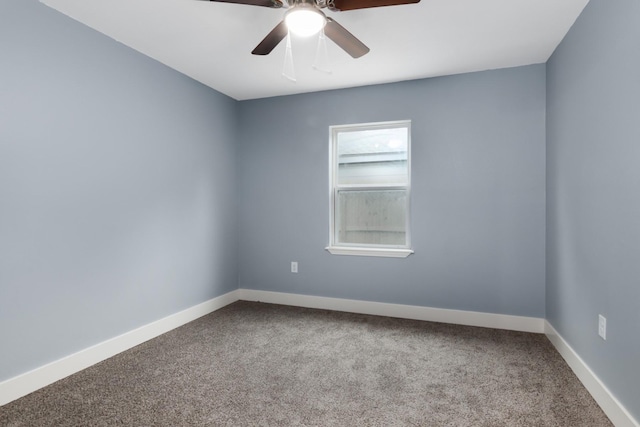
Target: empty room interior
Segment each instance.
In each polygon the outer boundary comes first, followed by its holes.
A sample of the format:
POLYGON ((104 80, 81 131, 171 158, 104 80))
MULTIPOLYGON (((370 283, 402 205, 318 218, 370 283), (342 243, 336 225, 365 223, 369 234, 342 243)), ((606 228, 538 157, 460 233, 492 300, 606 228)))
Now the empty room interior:
POLYGON ((1 0, 0 5, 0 425, 17 426, 58 425, 223 425, 640 426, 640 2, 636 0, 433 0, 368 3, 357 0, 314 1, 84 0, 1 0), (323 18, 319 36, 299 38, 283 19, 304 8, 323 18))

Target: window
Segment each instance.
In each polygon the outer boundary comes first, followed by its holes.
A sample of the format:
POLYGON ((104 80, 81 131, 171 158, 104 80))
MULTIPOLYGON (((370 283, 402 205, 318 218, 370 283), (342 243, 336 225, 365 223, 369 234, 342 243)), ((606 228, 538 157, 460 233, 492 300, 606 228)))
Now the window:
POLYGON ((410 121, 338 126, 331 126, 330 168, 331 192, 330 245, 327 249, 331 254, 397 257, 406 257, 411 254, 409 224, 410 180, 410 121))

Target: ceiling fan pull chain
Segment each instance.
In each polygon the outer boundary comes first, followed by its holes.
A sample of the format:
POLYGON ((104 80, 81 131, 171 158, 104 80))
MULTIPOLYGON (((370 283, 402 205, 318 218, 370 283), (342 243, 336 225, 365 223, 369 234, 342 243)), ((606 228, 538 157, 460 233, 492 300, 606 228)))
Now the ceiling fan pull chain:
POLYGON ((318 43, 314 62, 312 66, 314 69, 327 74, 332 74, 325 35, 324 30, 321 30, 319 34, 318 43))
POLYGON ((285 57, 283 67, 282 75, 289 80, 295 83, 297 81, 295 76, 295 72, 292 53, 290 33, 288 31, 286 38, 286 44, 285 57))

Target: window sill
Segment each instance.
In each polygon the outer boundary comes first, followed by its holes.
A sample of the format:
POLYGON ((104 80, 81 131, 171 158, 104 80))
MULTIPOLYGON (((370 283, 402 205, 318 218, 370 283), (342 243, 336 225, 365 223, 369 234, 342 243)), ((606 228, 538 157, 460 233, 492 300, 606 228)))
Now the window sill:
POLYGON ((342 247, 330 246, 325 248, 329 252, 334 255, 366 256, 379 257, 405 258, 414 253, 414 251, 410 249, 392 249, 374 248, 352 247, 342 247))

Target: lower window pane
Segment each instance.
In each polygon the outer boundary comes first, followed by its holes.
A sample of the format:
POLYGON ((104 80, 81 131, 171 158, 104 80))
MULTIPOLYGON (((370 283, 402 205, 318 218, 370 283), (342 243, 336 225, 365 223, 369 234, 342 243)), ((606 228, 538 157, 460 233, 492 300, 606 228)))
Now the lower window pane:
POLYGON ((407 201, 406 190, 342 190, 337 193, 336 208, 336 242, 343 244, 360 244, 406 246, 406 207, 407 201))

